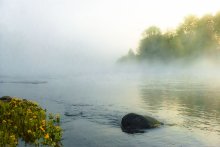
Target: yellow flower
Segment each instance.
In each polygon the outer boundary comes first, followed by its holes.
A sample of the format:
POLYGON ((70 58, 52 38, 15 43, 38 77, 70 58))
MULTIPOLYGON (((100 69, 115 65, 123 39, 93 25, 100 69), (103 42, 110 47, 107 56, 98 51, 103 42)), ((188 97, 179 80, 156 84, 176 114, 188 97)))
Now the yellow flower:
POLYGON ((45 131, 45 130, 41 125, 40 128, 44 133, 45 131))
POLYGON ((59 114, 55 114, 57 115, 54 117, 59 118, 60 118, 60 115, 59 114))
POLYGON ((42 125, 45 126, 46 124, 46 120, 42 120, 42 125))
POLYGON ((38 117, 34 115, 33 118, 36 119, 38 117))
POLYGON ((27 113, 31 113, 30 114, 32 113, 31 109, 27 109, 27 113))
POLYGON ((10 137, 12 141, 16 144, 17 140, 16 142, 16 138, 15 135, 11 135, 10 137))
POLYGON ((29 133, 31 133, 31 130, 26 131, 29 133))
POLYGON ((61 128, 59 126, 55 126, 56 131, 61 131, 61 128))
POLYGON ((60 121, 60 115, 58 113, 55 117, 58 124, 60 121))
POLYGON ((50 138, 49 137, 49 134, 48 133, 43 137, 46 139, 50 138))

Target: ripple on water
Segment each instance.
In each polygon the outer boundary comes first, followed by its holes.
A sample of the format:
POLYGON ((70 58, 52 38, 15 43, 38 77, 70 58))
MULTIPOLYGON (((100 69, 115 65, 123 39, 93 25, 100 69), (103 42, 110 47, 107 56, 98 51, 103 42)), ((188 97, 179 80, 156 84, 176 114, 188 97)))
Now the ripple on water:
POLYGON ((45 81, 37 81, 39 80, 34 81, 30 80, 32 81, 25 81, 27 80, 23 81, 2 81, 4 80, 0 81, 0 84, 45 84, 49 82, 45 81))
POLYGON ((113 110, 112 105, 100 105, 82 104, 67 104, 69 105, 65 105, 65 110, 64 114, 65 116, 77 119, 77 118, 81 118, 89 120, 89 121, 104 125, 109 125, 115 127, 120 127, 120 122, 122 117, 125 113, 125 112, 117 110, 113 110))

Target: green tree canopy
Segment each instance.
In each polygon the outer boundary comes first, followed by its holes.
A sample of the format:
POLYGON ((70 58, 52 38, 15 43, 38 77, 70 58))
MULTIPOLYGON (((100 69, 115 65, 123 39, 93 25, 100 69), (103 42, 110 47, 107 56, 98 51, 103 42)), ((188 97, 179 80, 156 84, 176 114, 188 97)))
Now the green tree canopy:
POLYGON ((129 60, 129 58, 139 60, 139 61, 146 60, 150 60, 150 61, 154 60, 171 61, 177 59, 193 59, 202 56, 208 56, 213 57, 212 55, 220 59, 220 11, 215 15, 207 14, 201 17, 200 18, 194 15, 187 16, 180 25, 176 28, 162 33, 162 31, 156 26, 152 26, 148 28, 142 33, 142 37, 139 43, 139 47, 137 49, 137 54, 132 54, 132 56, 130 51, 128 55, 123 57, 124 59, 129 60))

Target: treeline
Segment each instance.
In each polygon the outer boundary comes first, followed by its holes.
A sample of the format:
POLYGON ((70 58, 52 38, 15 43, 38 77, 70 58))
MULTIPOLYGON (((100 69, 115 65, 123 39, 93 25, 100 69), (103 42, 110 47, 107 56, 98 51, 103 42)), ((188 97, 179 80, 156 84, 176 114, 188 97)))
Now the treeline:
POLYGON ((127 55, 120 58, 118 62, 137 61, 141 61, 145 60, 150 61, 156 61, 169 62, 178 59, 182 59, 186 61, 190 61, 199 57, 203 56, 207 57, 216 58, 216 59, 220 57, 220 11, 214 15, 208 14, 200 18, 196 16, 192 15, 185 18, 183 22, 178 27, 173 30, 170 30, 163 33, 161 32, 160 28, 156 27, 157 26, 152 26, 145 30, 142 35, 142 39, 140 41, 139 46, 136 50, 135 54, 131 48, 127 55))

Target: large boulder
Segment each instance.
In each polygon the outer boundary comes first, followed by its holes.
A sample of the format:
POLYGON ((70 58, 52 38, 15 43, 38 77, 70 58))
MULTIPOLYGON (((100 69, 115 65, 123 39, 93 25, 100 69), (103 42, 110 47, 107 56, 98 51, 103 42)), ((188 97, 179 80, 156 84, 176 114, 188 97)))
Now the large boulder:
POLYGON ((153 118, 148 116, 144 116, 133 113, 130 113, 126 115, 122 118, 121 125, 122 131, 129 133, 139 133, 144 132, 144 129, 148 129, 155 128, 161 125, 162 123, 157 120, 153 118))

